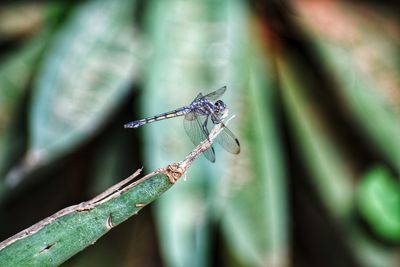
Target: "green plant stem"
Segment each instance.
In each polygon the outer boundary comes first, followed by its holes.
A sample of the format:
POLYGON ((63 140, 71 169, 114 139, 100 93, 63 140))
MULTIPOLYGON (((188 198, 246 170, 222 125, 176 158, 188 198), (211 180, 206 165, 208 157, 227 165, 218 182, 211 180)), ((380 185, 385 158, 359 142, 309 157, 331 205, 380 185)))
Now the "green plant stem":
POLYGON ((199 155, 210 147, 212 142, 222 129, 223 124, 217 124, 211 132, 208 138, 200 144, 182 161, 157 170, 136 181, 132 182, 140 173, 141 169, 121 182, 111 187, 101 194, 91 200, 64 209, 41 221, 4 241, 0 243, 0 266, 51 266, 60 264, 95 242, 114 227, 136 214, 141 209, 159 197, 175 183, 179 178, 183 176, 192 163, 199 155))

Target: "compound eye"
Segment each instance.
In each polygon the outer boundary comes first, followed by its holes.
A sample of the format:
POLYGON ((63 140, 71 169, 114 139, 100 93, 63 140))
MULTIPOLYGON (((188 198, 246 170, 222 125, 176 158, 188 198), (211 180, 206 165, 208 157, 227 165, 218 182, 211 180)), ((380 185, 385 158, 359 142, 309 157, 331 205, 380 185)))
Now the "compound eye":
POLYGON ((215 105, 217 110, 215 110, 219 113, 223 113, 226 107, 223 101, 219 100, 215 103, 215 105))

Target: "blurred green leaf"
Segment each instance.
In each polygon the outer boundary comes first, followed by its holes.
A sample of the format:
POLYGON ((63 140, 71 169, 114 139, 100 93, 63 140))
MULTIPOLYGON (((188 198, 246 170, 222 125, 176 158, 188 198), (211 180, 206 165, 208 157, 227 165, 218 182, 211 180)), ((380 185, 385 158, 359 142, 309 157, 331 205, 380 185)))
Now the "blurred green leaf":
POLYGON ((306 76, 307 70, 301 69, 287 58, 282 56, 278 62, 285 106, 289 116, 291 126, 300 149, 301 157, 305 162, 307 168, 310 173, 310 178, 323 204, 327 209, 340 229, 345 232, 345 241, 360 266, 395 266, 396 258, 395 252, 386 250, 361 233, 359 228, 354 220, 353 211, 355 186, 352 182, 356 175, 353 165, 341 148, 340 144, 333 133, 329 131, 322 116, 317 107, 306 93, 305 87, 307 84, 302 77, 306 76))
POLYGON ((362 215, 375 232, 385 239, 392 241, 400 241, 400 184, 391 176, 387 170, 381 167, 376 167, 365 174, 358 186, 358 193, 357 204, 362 215))
POLYGON ((379 150, 386 156, 387 161, 394 165, 400 173, 400 75, 398 61, 400 54, 398 45, 400 41, 398 33, 400 28, 393 17, 389 16, 392 11, 383 9, 376 9, 362 4, 358 5, 344 1, 332 2, 326 1, 318 2, 305 0, 302 4, 296 5, 296 9, 301 15, 298 19, 311 36, 321 56, 321 59, 337 83, 338 92, 351 112, 349 115, 354 117, 357 122, 368 136, 375 146, 379 150), (322 15, 329 9, 329 16, 322 15))
MULTIPOLYGON (((220 39, 219 33, 224 31, 223 24, 218 28, 212 20, 222 21, 220 17, 227 14, 220 8, 225 6, 226 2, 204 1, 156 1, 149 1, 147 14, 146 27, 154 52, 153 59, 147 71, 148 73, 143 96, 144 109, 143 116, 149 116, 189 104, 196 97, 200 89, 204 93, 225 84, 225 79, 215 80, 211 71, 215 54, 221 46, 216 42, 220 39), (224 82, 216 85, 219 80, 224 82)), ((175 187, 157 203, 156 217, 159 231, 162 252, 167 266, 209 266, 210 262, 209 240, 210 236, 210 227, 207 203, 206 189, 208 182, 207 176, 211 175, 206 159, 200 159, 189 173, 191 183, 181 183, 175 187)), ((145 126, 145 149, 147 162, 146 166, 153 168, 165 163, 169 158, 180 158, 185 151, 189 151, 192 145, 186 135, 180 119, 145 126)))
POLYGON ((25 175, 35 168, 60 157, 73 150, 97 131, 107 120, 127 94, 138 74, 138 68, 143 52, 140 48, 141 40, 134 28, 133 17, 136 0, 113 1, 93 0, 79 5, 59 31, 45 56, 43 66, 38 75, 36 87, 32 100, 29 125, 30 135, 30 146, 23 163, 10 173, 7 180, 10 185, 17 185, 25 175))
POLYGON ((303 74, 301 70, 296 68, 286 59, 281 58, 279 62, 279 68, 285 107, 288 112, 291 125, 296 137, 296 142, 299 146, 305 162, 311 173, 314 185, 318 188, 319 195, 323 200, 324 205, 338 218, 344 219, 348 217, 352 210, 353 190, 354 186, 352 182, 355 175, 354 171, 343 153, 338 143, 324 125, 324 119, 320 116, 317 108, 312 103, 305 93, 304 84, 299 77, 303 74))
POLYGON ((42 34, 12 54, 7 56, 0 66, 0 174, 3 170, 2 168, 6 160, 5 153, 10 150, 8 147, 13 144, 10 142, 11 130, 13 122, 12 120, 16 118, 16 113, 27 90, 29 81, 32 77, 32 73, 36 66, 36 61, 46 42, 46 34, 42 34))
POLYGON ((278 130, 277 117, 278 92, 273 80, 273 72, 267 56, 261 48, 259 39, 252 37, 249 47, 248 63, 250 76, 248 85, 242 89, 241 108, 238 112, 243 114, 239 122, 240 128, 242 149, 240 159, 234 161, 229 172, 229 182, 224 190, 226 197, 225 204, 221 210, 224 235, 227 241, 227 245, 230 249, 230 255, 238 259, 242 266, 287 266, 289 249, 285 174, 278 130))
MULTIPOLYGON (((241 115, 236 113, 240 104, 240 89, 248 80, 248 68, 241 63, 246 53, 244 45, 247 41, 247 7, 240 1, 188 1, 175 0, 171 1, 150 1, 146 23, 154 53, 152 62, 148 67, 148 73, 143 96, 143 116, 149 116, 189 104, 200 92, 205 94, 226 84, 228 89, 223 98, 227 102, 232 114, 241 115)), ((220 194, 221 179, 234 162, 230 159, 237 158, 216 147, 217 161, 214 165, 203 159, 197 162, 188 175, 190 182, 180 184, 163 197, 163 201, 157 203, 156 212, 161 239, 163 254, 168 266, 209 266, 211 262, 212 225, 220 218, 219 209, 225 200, 220 194)), ((157 167, 170 157, 179 158, 184 151, 188 151, 192 145, 185 133, 180 119, 144 126, 147 159, 150 166, 157 167)), ((235 130, 238 119, 234 119, 229 127, 235 130)))
POLYGON ((332 135, 326 131, 323 120, 304 92, 303 85, 300 81, 299 76, 303 73, 299 70, 297 74, 287 66, 295 64, 290 64, 282 60, 278 63, 279 67, 285 104, 285 108, 288 112, 291 124, 293 128, 297 143, 301 150, 301 155, 310 173, 310 178, 318 193, 318 197, 322 200, 322 204, 326 207, 337 225, 346 233, 345 241, 352 250, 351 254, 355 255, 360 265, 372 267, 379 266, 393 266, 394 254, 384 250, 379 246, 359 233, 359 229, 351 219, 353 210, 354 188, 352 181, 354 175, 350 163, 341 150, 339 145, 332 135))
POLYGON ((40 150, 49 157, 73 149, 76 143, 80 142, 101 125, 126 94, 133 80, 138 62, 135 47, 139 41, 131 24, 133 11, 136 1, 130 0, 114 2, 98 0, 94 0, 86 3, 77 9, 56 38, 46 57, 43 68, 38 79, 37 89, 33 97, 31 122, 32 140, 32 150, 40 150))

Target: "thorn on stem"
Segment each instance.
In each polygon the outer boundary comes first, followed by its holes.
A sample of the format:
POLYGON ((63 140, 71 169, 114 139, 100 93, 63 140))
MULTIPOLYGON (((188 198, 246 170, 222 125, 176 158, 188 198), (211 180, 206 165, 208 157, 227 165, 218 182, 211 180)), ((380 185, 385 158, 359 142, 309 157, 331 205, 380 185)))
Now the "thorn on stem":
POLYGON ((41 254, 46 252, 50 250, 56 243, 53 243, 46 246, 46 247, 41 250, 40 250, 38 254, 41 254))
POLYGON ((111 230, 114 226, 112 222, 112 214, 110 214, 107 219, 106 225, 107 229, 107 230, 111 230))

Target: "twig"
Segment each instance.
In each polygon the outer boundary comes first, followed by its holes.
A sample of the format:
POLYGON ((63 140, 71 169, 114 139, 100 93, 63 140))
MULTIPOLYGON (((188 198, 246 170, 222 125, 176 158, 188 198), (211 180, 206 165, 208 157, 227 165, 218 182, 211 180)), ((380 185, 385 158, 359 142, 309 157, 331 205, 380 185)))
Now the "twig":
POLYGON ((135 173, 117 184, 109 188, 102 193, 90 200, 76 205, 65 208, 50 216, 42 220, 28 228, 5 240, 0 243, 0 251, 4 248, 19 240, 34 234, 53 222, 66 215, 76 212, 90 211, 101 204, 110 200, 110 199, 117 198, 125 192, 156 175, 161 173, 167 176, 171 183, 175 183, 187 170, 195 159, 203 152, 210 148, 214 140, 222 130, 224 126, 223 123, 218 123, 211 131, 207 139, 202 142, 182 161, 157 170, 148 174, 137 181, 132 182, 140 173, 142 169, 138 169, 135 173))

